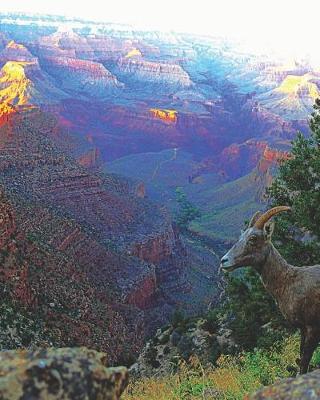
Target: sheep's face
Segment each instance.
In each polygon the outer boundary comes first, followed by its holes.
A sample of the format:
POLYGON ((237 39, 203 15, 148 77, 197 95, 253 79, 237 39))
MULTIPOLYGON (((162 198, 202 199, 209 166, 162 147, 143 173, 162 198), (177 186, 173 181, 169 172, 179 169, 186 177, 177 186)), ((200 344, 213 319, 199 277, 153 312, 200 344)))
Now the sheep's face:
POLYGON ((263 264, 269 251, 270 240, 273 230, 273 223, 268 222, 263 229, 259 229, 253 226, 242 232, 240 238, 228 252, 222 257, 220 267, 225 272, 229 272, 241 267, 250 266, 257 268, 263 264))

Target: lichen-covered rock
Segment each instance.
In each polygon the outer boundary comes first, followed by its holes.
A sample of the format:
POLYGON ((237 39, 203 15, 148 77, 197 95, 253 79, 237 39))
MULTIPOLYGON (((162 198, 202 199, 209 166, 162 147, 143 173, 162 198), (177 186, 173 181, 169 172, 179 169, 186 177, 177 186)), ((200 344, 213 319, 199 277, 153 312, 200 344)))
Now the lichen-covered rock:
POLYGON ((310 373, 293 378, 287 379, 268 387, 264 388, 252 395, 247 397, 247 400, 311 400, 315 400, 320 399, 320 370, 317 370, 310 373))
POLYGON ((36 351, 18 350, 5 351, 0 353, 0 400, 14 400, 18 399, 25 400, 49 400, 68 399, 87 400, 91 399, 98 400, 117 400, 127 385, 128 373, 126 367, 106 368, 106 354, 83 348, 57 348, 41 349, 36 351))
POLYGON ((202 365, 212 365, 221 353, 221 349, 217 340, 217 335, 207 330, 206 325, 206 320, 202 319, 190 319, 190 322, 182 321, 174 325, 168 325, 158 330, 154 337, 147 342, 136 363, 131 366, 130 371, 131 375, 137 378, 155 376, 165 376, 175 372, 181 360, 188 361, 190 357, 195 356, 201 361, 202 365))

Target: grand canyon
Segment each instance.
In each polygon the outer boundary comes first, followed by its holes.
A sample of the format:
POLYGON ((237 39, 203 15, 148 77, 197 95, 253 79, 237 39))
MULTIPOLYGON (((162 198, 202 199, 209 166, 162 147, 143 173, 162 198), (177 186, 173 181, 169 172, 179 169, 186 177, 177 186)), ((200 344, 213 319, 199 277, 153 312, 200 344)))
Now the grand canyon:
POLYGON ((320 96, 320 72, 306 61, 285 60, 243 52, 236 44, 224 39, 186 34, 134 30, 129 26, 101 23, 63 17, 0 14, 0 268, 1 296, 38 315, 45 332, 51 330, 50 345, 83 345, 108 352, 111 363, 126 362, 142 348, 145 338, 166 322, 176 309, 195 315, 218 300, 220 291, 219 257, 239 233, 244 220, 265 203, 264 188, 269 185, 279 162, 287 157, 291 141, 299 130, 308 136, 308 115, 316 98, 320 96), (200 211, 200 216, 190 223, 187 236, 174 222, 178 208, 176 188, 180 188, 200 211))

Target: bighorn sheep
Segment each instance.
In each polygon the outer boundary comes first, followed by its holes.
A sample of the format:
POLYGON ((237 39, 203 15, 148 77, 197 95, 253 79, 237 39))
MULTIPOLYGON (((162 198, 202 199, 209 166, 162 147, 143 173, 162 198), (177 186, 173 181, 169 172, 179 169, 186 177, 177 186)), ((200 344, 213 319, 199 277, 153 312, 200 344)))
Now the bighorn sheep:
POLYGON ((295 327, 299 328, 301 332, 300 355, 300 374, 307 372, 312 355, 320 340, 320 265, 297 267, 288 264, 275 248, 271 242, 274 224, 269 220, 275 215, 283 211, 289 211, 291 207, 279 206, 269 210, 264 213, 258 212, 252 218, 247 229, 241 235, 238 241, 221 259, 221 270, 226 271, 232 271, 240 267, 247 266, 253 267, 260 275, 263 283, 268 292, 274 297, 284 317, 295 327))

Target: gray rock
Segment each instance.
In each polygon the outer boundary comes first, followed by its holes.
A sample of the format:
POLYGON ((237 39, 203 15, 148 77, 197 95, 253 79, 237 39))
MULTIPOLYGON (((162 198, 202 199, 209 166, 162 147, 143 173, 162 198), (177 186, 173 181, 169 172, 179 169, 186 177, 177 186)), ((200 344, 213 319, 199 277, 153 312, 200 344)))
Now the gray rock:
POLYGON ((0 400, 32 399, 43 400, 49 399, 54 400, 66 400, 70 399, 85 400, 95 399, 108 400, 118 400, 128 381, 128 373, 125 367, 111 368, 106 368, 106 354, 98 352, 84 348, 52 348, 33 351, 21 350, 13 350, 0 352, 0 400))
POLYGON ((293 378, 287 379, 273 385, 264 388, 253 394, 246 397, 247 400, 320 400, 320 370, 315 370, 313 372, 293 378))

